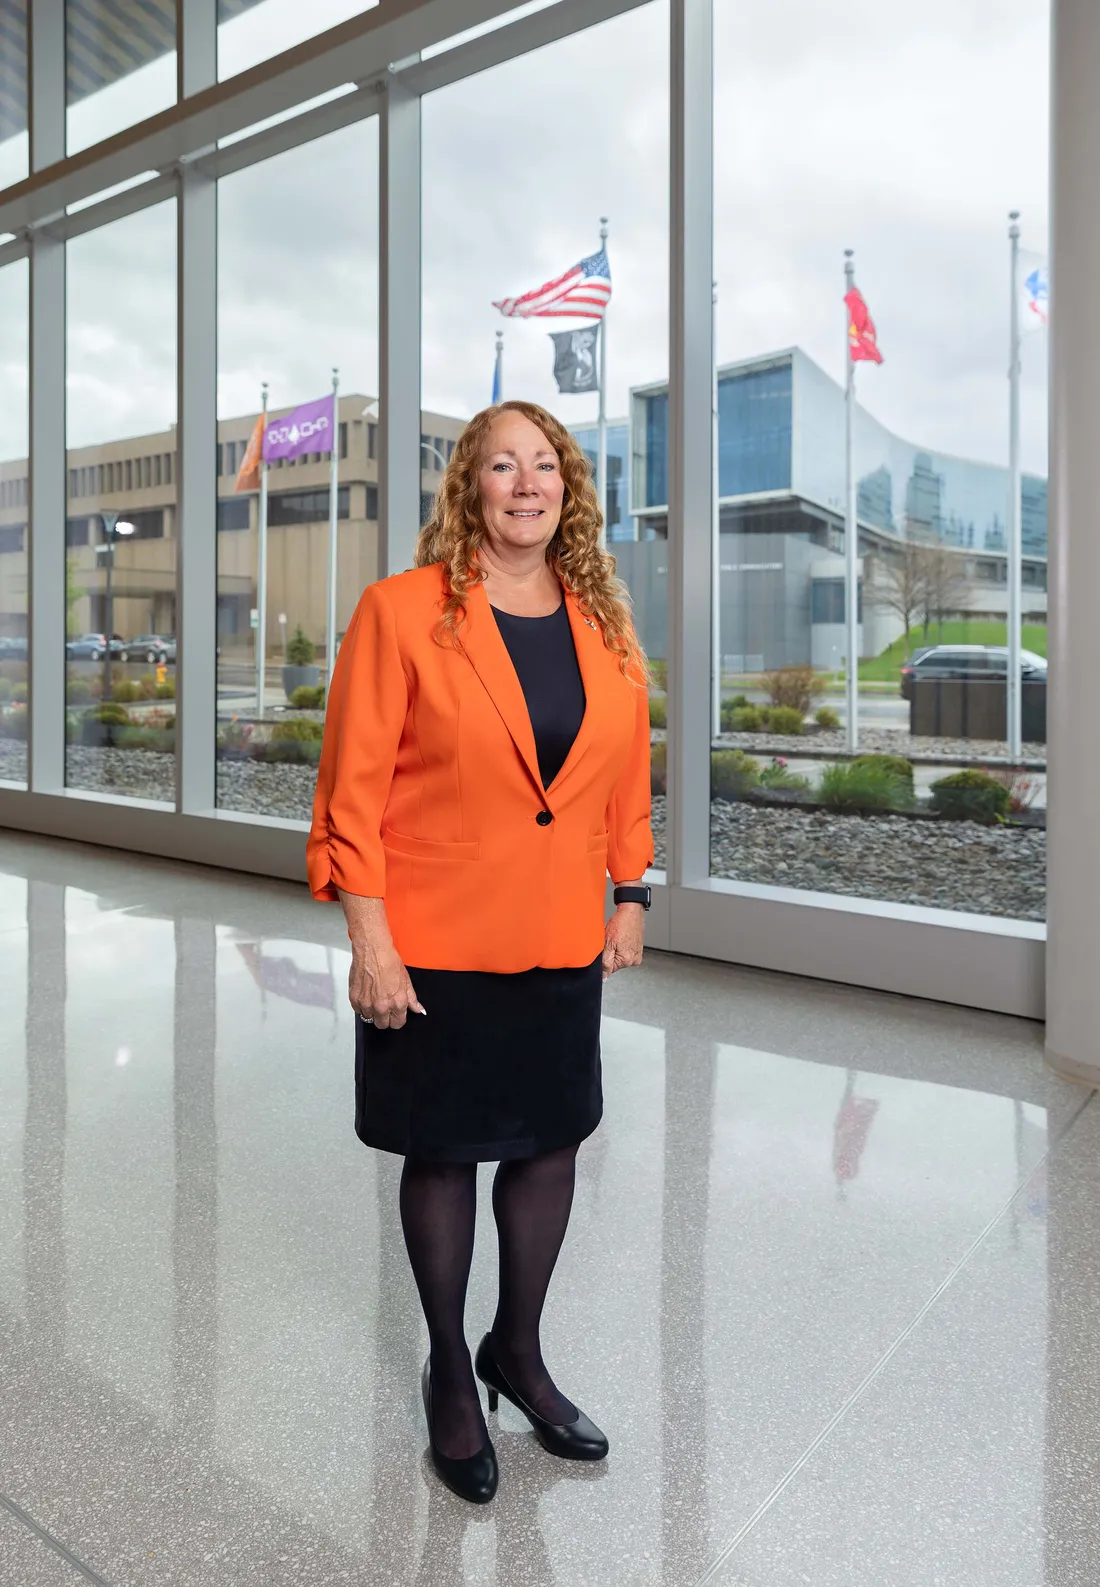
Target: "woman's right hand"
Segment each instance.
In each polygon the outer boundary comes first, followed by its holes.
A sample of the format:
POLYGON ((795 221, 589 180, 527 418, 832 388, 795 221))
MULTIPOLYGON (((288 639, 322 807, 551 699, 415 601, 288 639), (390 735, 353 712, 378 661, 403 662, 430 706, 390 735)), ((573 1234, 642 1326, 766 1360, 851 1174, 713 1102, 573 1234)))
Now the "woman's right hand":
POLYGON ((427 1013, 419 1001, 405 965, 391 942, 385 945, 353 945, 351 970, 349 977, 349 996, 352 1007, 361 1018, 374 1024, 379 1029, 402 1028, 410 1011, 420 1014, 427 1013))

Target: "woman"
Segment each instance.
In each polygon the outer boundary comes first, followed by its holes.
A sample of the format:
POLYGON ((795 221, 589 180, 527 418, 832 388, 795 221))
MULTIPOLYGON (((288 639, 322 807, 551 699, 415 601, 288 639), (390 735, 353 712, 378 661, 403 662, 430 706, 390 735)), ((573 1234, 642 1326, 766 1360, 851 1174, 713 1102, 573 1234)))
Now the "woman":
POLYGON ((474 1238, 477 1162, 497 1161, 493 1203, 499 1238, 499 1308, 475 1358, 493 1412, 502 1394, 526 1414, 545 1449, 566 1459, 601 1459, 609 1447, 600 1430, 559 1391, 541 1357, 539 1319, 571 1210, 577 1147, 597 1127, 602 1111, 599 1034, 602 981, 641 960, 648 890, 640 881, 652 861, 647 668, 611 558, 599 548, 600 515, 586 459, 571 434, 543 408, 510 401, 476 415, 456 445, 411 569, 367 587, 349 627, 332 680, 308 853, 313 896, 343 902, 352 948, 349 995, 356 1014, 356 1132, 366 1144, 404 1156, 399 1210, 431 1341, 422 1384, 434 1469, 449 1488, 475 1503, 492 1499, 499 1476, 464 1335, 464 1306, 474 1238), (604 927, 607 870, 616 884, 616 911, 604 927))

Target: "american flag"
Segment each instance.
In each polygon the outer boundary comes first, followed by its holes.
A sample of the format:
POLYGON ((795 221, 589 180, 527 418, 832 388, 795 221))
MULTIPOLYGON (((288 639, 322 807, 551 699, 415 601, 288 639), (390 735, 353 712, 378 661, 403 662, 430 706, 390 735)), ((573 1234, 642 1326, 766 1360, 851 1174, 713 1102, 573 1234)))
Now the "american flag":
POLYGON ((610 270, 606 250, 602 247, 599 252, 586 257, 561 276, 520 297, 497 301, 493 304, 507 317, 583 317, 602 320, 611 294, 610 270))

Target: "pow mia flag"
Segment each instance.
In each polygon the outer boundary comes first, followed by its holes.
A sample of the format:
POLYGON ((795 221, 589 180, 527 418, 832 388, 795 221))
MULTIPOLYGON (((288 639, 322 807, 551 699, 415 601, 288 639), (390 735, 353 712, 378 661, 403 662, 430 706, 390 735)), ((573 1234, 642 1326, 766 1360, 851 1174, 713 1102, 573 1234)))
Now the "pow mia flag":
POLYGON ((599 387, 597 352, 599 324, 577 329, 549 334, 555 348, 554 375, 560 393, 584 393, 597 391, 599 387))

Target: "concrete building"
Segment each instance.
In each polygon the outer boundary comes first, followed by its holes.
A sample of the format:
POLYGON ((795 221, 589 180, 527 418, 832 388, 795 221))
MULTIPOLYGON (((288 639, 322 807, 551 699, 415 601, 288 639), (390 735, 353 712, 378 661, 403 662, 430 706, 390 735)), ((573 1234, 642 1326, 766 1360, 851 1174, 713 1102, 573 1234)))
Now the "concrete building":
MULTIPOLYGON (((116 543, 113 579, 113 627, 125 638, 141 633, 176 634, 176 438, 173 430, 68 451, 67 461, 68 630, 99 632, 106 624, 103 512, 115 512, 134 525, 135 534, 116 543)), ((268 479, 268 650, 277 655, 285 635, 299 625, 319 646, 323 643, 326 619, 330 462, 328 454, 309 454, 290 463, 273 465, 268 479)), ((235 481, 258 414, 248 414, 218 422, 218 635, 223 655, 253 650, 252 613, 256 605, 258 493, 235 493, 235 481)), ((363 587, 378 577, 378 501, 377 414, 364 394, 346 394, 339 402, 339 564, 337 623, 342 632, 363 587)), ((27 630, 27 464, 22 460, 0 464, 0 634, 23 636, 27 630)), ((425 515, 464 421, 428 412, 423 414, 421 516, 425 515)))

